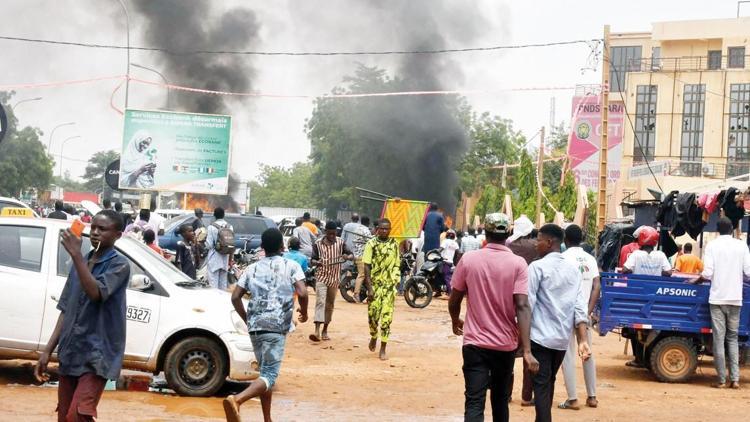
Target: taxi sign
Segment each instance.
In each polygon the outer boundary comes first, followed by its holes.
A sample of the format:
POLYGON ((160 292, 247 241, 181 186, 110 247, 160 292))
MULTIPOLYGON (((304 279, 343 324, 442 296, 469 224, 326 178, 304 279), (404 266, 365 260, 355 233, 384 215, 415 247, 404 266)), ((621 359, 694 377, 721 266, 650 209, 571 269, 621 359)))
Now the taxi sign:
POLYGON ((0 212, 0 217, 18 217, 33 218, 34 216, 33 212, 30 208, 14 207, 4 207, 0 212))

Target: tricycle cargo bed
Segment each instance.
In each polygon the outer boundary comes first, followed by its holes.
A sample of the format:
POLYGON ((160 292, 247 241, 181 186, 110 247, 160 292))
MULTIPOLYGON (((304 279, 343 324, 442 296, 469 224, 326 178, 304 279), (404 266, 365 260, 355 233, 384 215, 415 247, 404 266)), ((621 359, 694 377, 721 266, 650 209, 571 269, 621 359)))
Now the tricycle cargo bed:
MULTIPOLYGON (((710 285, 693 285, 685 283, 686 278, 610 273, 601 273, 600 336, 616 328, 629 328, 680 332, 686 334, 711 334, 711 321, 708 301, 710 285)), ((740 317, 739 336, 746 336, 750 333, 750 286, 745 283, 743 295, 744 299, 740 317)))

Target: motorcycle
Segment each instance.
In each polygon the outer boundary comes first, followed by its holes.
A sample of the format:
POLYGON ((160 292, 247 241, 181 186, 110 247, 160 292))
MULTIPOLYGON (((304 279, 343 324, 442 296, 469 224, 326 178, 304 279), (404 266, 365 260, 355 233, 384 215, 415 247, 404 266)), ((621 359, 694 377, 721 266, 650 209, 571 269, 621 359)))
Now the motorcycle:
POLYGON ((404 297, 408 305, 413 308, 425 308, 431 303, 434 292, 441 292, 445 290, 443 279, 443 259, 441 255, 441 249, 435 249, 426 253, 424 263, 416 274, 408 278, 404 284, 404 297))
POLYGON ((248 266, 259 261, 264 255, 264 253, 261 248, 257 248, 247 251, 247 246, 248 240, 246 240, 242 249, 235 249, 232 261, 230 265, 228 279, 229 277, 229 284, 233 284, 237 282, 248 266))
MULTIPOLYGON (((356 302, 354 293, 356 281, 358 274, 357 266, 352 263, 343 265, 339 286, 339 290, 342 296, 347 302, 352 303, 356 302)), ((359 297, 359 301, 362 302, 367 299, 367 291, 365 287, 361 286, 359 297)))

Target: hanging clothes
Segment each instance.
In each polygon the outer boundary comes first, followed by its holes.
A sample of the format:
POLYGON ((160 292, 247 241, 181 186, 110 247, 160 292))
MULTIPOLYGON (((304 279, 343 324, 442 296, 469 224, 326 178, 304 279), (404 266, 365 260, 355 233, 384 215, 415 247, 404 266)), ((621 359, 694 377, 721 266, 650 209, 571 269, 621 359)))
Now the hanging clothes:
POLYGON ((666 195, 659 206, 656 216, 656 221, 664 227, 668 227, 670 228, 674 227, 677 215, 676 211, 674 206, 675 200, 679 192, 675 190, 666 195))
POLYGON ((727 189, 720 206, 724 211, 725 216, 731 220, 734 228, 738 228, 739 221, 744 217, 744 206, 738 205, 736 201, 737 196, 740 192, 737 188, 731 187, 727 189))
POLYGON ((686 233, 695 240, 702 231, 706 223, 703 220, 703 210, 696 204, 696 197, 694 193, 682 193, 677 198, 675 202, 676 218, 675 224, 672 228, 672 236, 678 237, 686 233))
POLYGON ((668 257, 675 255, 678 251, 678 247, 672 236, 670 236, 668 230, 660 230, 660 237, 659 244, 660 242, 662 252, 668 257))

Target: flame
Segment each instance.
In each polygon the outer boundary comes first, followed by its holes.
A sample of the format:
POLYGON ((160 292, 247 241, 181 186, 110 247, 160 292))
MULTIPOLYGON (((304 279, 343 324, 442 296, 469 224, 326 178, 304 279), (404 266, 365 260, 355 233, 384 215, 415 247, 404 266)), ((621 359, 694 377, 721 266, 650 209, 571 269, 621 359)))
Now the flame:
POLYGON ((239 212, 237 205, 233 199, 229 196, 221 195, 208 195, 187 193, 185 202, 186 204, 186 209, 191 210, 198 208, 200 208, 206 212, 210 212, 217 207, 222 207, 228 212, 239 212))

